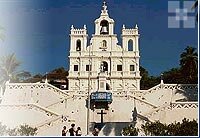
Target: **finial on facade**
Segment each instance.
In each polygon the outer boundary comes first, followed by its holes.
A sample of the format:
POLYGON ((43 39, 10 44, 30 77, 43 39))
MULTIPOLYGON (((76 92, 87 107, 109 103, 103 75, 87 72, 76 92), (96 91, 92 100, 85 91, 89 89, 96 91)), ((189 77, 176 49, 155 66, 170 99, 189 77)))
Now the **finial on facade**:
POLYGON ((83 26, 85 30, 86 28, 87 30, 86 25, 83 26))
POLYGON ((72 24, 71 29, 74 29, 74 26, 72 24))
POLYGON ((161 84, 164 84, 163 79, 163 73, 161 73, 161 84))
POLYGON ((137 23, 135 26, 135 29, 138 29, 137 23))
POLYGON ((45 84, 49 83, 48 82, 47 75, 47 71, 46 73, 45 84))
POLYGON ((103 5, 103 11, 106 11, 107 10, 106 1, 104 0, 103 5))
POLYGON ((10 78, 8 81, 7 80, 5 84, 9 84, 10 82, 10 78))
POLYGON ((125 25, 123 24, 122 28, 125 29, 125 25))

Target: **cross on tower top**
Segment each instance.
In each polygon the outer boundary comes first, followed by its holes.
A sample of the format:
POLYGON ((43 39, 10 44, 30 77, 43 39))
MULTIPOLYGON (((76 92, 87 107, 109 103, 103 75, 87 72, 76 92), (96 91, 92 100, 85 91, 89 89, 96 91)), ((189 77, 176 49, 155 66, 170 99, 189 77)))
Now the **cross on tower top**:
POLYGON ((106 11, 107 10, 106 1, 104 1, 103 4, 102 8, 103 6, 103 11, 106 11))

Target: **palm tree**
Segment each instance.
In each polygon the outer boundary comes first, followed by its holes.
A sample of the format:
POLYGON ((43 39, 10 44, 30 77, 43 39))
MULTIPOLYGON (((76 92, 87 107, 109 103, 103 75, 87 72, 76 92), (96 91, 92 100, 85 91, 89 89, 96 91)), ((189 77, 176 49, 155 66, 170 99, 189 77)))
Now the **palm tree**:
POLYGON ((180 56, 181 58, 180 60, 181 70, 183 74, 186 78, 184 78, 188 80, 188 83, 192 83, 190 82, 194 79, 193 78, 197 76, 198 68, 198 55, 196 51, 196 48, 195 48, 188 46, 185 50, 180 56))
POLYGON ((27 71, 22 71, 17 74, 16 75, 17 81, 23 82, 31 77, 31 73, 27 71))
POLYGON ((3 93, 5 88, 5 84, 8 80, 9 81, 15 78, 16 70, 17 68, 20 64, 19 60, 18 62, 15 56, 15 54, 13 54, 5 56, 0 59, 0 87, 1 85, 3 89, 3 93))

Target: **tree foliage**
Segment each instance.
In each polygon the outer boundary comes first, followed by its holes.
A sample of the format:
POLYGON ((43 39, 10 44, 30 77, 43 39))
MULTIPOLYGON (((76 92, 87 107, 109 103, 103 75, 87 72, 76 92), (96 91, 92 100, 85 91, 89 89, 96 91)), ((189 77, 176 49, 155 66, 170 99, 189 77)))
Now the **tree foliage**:
POLYGON ((55 69, 50 72, 47 74, 48 78, 48 79, 53 80, 58 79, 62 80, 61 79, 65 80, 68 75, 68 71, 65 70, 64 67, 60 67, 60 68, 55 69))
POLYGON ((30 72, 26 71, 23 71, 21 72, 16 75, 18 80, 21 82, 23 82, 28 79, 32 76, 30 72))
POLYGON ((15 79, 15 76, 17 72, 16 73, 18 66, 19 68, 20 63, 16 58, 15 54, 13 52, 13 54, 5 56, 0 58, 0 75, 1 73, 0 78, 1 76, 0 81, 1 83, 11 80, 15 79))
POLYGON ((185 79, 186 83, 194 83, 194 78, 197 79, 196 74, 197 76, 198 70, 198 55, 195 48, 188 46, 185 50, 180 56, 181 59, 180 60, 181 72, 183 76, 185 79))
POLYGON ((7 131, 7 127, 0 122, 0 136, 4 136, 5 135, 7 131))
POLYGON ((17 130, 19 135, 22 136, 32 136, 36 134, 37 128, 33 128, 25 124, 26 125, 20 125, 18 129, 17 130))
POLYGON ((26 124, 22 125, 21 125, 18 127, 12 129, 8 128, 0 122, 0 136, 6 136, 4 135, 15 136, 33 136, 37 134, 37 128, 33 128, 26 124))
POLYGON ((17 68, 19 67, 20 63, 17 59, 16 60, 15 54, 10 54, 12 55, 8 55, 0 58, 0 87, 2 87, 3 91, 4 94, 5 90, 5 85, 7 81, 12 81, 16 79, 17 68))
POLYGON ((10 136, 17 136, 18 134, 17 128, 10 129, 10 127, 7 131, 7 134, 10 136))
POLYGON ((172 83, 178 84, 176 83, 181 84, 185 81, 184 80, 181 73, 180 68, 173 68, 168 71, 163 72, 163 78, 165 83, 174 84, 172 83))
POLYGON ((140 73, 141 77, 142 77, 140 82, 141 88, 142 89, 147 89, 151 88, 156 85, 160 83, 160 78, 159 77, 149 76, 149 74, 147 70, 141 66, 140 67, 140 73))
POLYGON ((180 124, 180 122, 176 123, 177 122, 169 124, 168 125, 160 123, 159 121, 153 122, 148 122, 144 125, 141 126, 144 133, 148 136, 197 136, 198 134, 198 125, 197 121, 193 120, 194 121, 189 121, 188 119, 184 118, 180 124))
POLYGON ((164 77, 163 75, 165 83, 173 83, 190 84, 197 84, 198 82, 198 55, 195 48, 188 46, 188 47, 184 49, 186 50, 182 52, 180 56, 180 67, 176 68, 172 68, 171 70, 164 72, 163 71, 164 77))
POLYGON ((23 82, 28 83, 32 83, 41 82, 43 77, 43 75, 39 73, 40 74, 33 75, 33 76, 28 78, 23 81, 23 82))
POLYGON ((167 134, 166 129, 167 131, 167 125, 165 124, 163 124, 158 121, 151 123, 148 122, 144 125, 142 125, 142 128, 145 134, 145 135, 150 136, 148 135, 153 136, 166 136, 167 134))
POLYGON ((122 135, 127 136, 138 136, 139 129, 135 128, 131 125, 128 126, 122 129, 122 135))
MULTIPOLYGON (((163 76, 164 83, 173 84, 197 84, 198 82, 198 55, 196 49, 192 47, 189 46, 185 48, 185 49, 180 55, 180 67, 173 68, 167 71, 162 72, 163 76)), ((156 85, 160 83, 160 77, 153 76, 149 76, 149 74, 147 70, 145 68, 141 67, 140 66, 141 79, 140 83, 141 87, 141 89, 147 89, 151 88, 156 85)))

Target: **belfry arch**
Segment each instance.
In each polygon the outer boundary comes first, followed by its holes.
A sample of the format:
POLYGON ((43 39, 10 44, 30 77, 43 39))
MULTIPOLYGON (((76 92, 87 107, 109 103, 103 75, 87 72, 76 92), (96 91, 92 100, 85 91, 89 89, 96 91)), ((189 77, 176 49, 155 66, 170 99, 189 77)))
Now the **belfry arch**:
POLYGON ((79 38, 76 42, 76 51, 81 51, 81 40, 79 38))
POLYGON ((109 24, 107 20, 102 20, 100 24, 101 27, 100 34, 109 34, 109 24))

